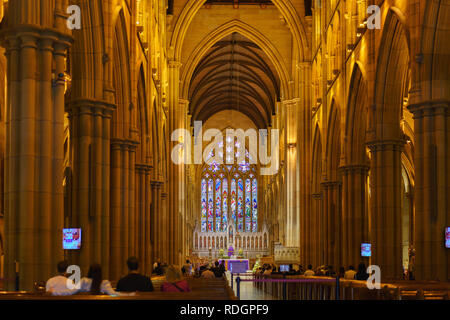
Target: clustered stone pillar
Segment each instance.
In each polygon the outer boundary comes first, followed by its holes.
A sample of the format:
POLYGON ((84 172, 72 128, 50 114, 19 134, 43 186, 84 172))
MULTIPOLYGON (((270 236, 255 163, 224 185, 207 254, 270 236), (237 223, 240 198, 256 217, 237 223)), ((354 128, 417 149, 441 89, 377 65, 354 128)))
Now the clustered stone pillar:
POLYGON ((401 214, 401 155, 404 143, 404 140, 386 140, 382 141, 370 142, 368 145, 371 152, 371 166, 370 173, 371 195, 370 235, 372 246, 372 253, 371 264, 380 266, 382 279, 398 279, 402 277, 403 270, 402 269, 401 214))
POLYGON ((151 180, 152 198, 152 206, 151 229, 152 227, 151 235, 152 233, 151 241, 153 249, 153 261, 160 259, 162 263, 164 258, 163 256, 164 236, 166 233, 163 232, 163 212, 161 204, 161 200, 162 196, 161 194, 163 182, 159 181, 151 180))
POLYGON ((175 164, 170 157, 173 149, 178 142, 174 141, 171 141, 170 137, 175 130, 184 128, 180 126, 179 95, 179 78, 181 63, 171 60, 169 63, 169 115, 168 119, 169 125, 168 139, 167 143, 168 147, 168 191, 168 225, 161 225, 168 230, 168 251, 169 255, 168 259, 168 263, 173 264, 179 264, 179 240, 181 228, 180 227, 180 214, 181 210, 180 191, 180 184, 181 180, 180 173, 180 165, 175 164))
POLYGON ((82 250, 70 252, 70 259, 86 271, 92 261, 96 261, 104 266, 104 271, 107 275, 110 255, 109 249, 110 237, 108 226, 110 222, 110 131, 112 115, 115 105, 102 101, 90 99, 77 99, 68 103, 66 108, 70 123, 70 134, 73 153, 72 166, 72 206, 68 214, 69 218, 66 227, 80 227, 82 231, 82 250))
POLYGON ((445 249, 443 233, 446 227, 450 226, 450 140, 450 101, 440 100, 442 101, 429 101, 412 105, 407 108, 414 114, 415 148, 414 153, 415 175, 415 247, 416 251, 415 264, 415 276, 417 280, 433 280, 448 281, 450 277, 450 249, 445 249))
POLYGON ((321 182, 323 195, 323 225, 324 247, 324 251, 325 263, 336 267, 341 265, 341 260, 340 256, 341 248, 340 250, 341 226, 340 220, 341 214, 341 181, 326 181, 328 182, 321 182))
POLYGON ((122 139, 113 139, 111 143, 112 160, 111 181, 111 232, 111 278, 116 279, 128 271, 124 261, 130 256, 136 256, 136 241, 135 234, 136 230, 135 193, 135 165, 136 149, 137 145, 134 141, 122 139))
POLYGON ((143 164, 137 164, 136 167, 136 222, 135 220, 136 228, 135 237, 137 258, 138 256, 141 261, 141 272, 148 274, 151 274, 152 256, 152 249, 151 230, 152 226, 151 215, 152 191, 151 188, 151 174, 152 166, 143 164))
POLYGON ((342 256, 342 262, 343 266, 347 267, 352 264, 355 267, 363 260, 361 256, 361 243, 368 242, 368 218, 366 210, 366 187, 367 177, 369 170, 369 166, 359 165, 347 165, 340 168, 342 175, 342 244, 341 248, 342 256))
MULTIPOLYGON (((71 45, 72 37, 53 29, 52 21, 29 21, 25 18, 20 20, 23 25, 14 25, 13 17, 19 17, 19 9, 14 2, 10 2, 10 12, 15 13, 10 19, 1 34, 2 44, 6 49, 7 67, 6 147, 5 176, 5 278, 14 280, 17 261, 21 290, 32 290, 34 281, 45 281, 54 271, 56 262, 63 258, 62 239, 63 217, 63 168, 65 57, 67 48, 71 45), (42 28, 31 26, 41 24, 42 28)), ((14 281, 7 281, 6 290, 14 289, 14 281)))

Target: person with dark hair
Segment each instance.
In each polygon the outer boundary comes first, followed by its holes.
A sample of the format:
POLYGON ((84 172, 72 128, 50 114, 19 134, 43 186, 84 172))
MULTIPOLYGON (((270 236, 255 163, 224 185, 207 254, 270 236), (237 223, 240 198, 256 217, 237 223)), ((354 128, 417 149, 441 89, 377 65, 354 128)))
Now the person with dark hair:
POLYGON ((305 270, 304 276, 308 277, 316 275, 315 274, 315 272, 311 269, 313 269, 311 264, 309 264, 306 271, 305 270))
POLYGON ((215 267, 211 269, 213 272, 216 278, 220 278, 223 277, 224 272, 221 268, 218 261, 215 261, 215 267))
POLYGON ((57 265, 57 267, 58 275, 55 276, 49 279, 46 283, 46 292, 47 292, 53 295, 69 295, 73 293, 70 291, 68 291, 67 282, 69 280, 66 273, 69 266, 69 264, 65 259, 64 261, 60 261, 57 265))
POLYGON ((344 275, 344 279, 350 280, 354 280, 355 278, 356 273, 355 269, 353 265, 350 265, 349 268, 350 269, 346 271, 344 275))
POLYGON ((110 281, 103 279, 101 266, 97 263, 95 263, 90 266, 87 277, 81 278, 81 284, 79 292, 89 292, 90 294, 97 295, 105 294, 108 295, 134 295, 134 292, 128 294, 115 291, 112 287, 110 281))
POLYGON ((336 275, 336 271, 335 273, 334 269, 332 265, 329 265, 328 267, 325 275, 329 277, 335 277, 336 275))
POLYGON ((138 272, 139 266, 139 260, 135 257, 130 257, 127 261, 128 271, 129 269, 129 274, 122 278, 118 281, 116 291, 133 292, 137 291, 144 292, 149 292, 154 291, 153 285, 150 278, 146 276, 142 275, 138 272))
POLYGON ((358 280, 366 280, 368 279, 369 275, 366 271, 366 267, 364 263, 360 263, 358 267, 358 271, 355 275, 355 279, 358 280))
POLYGON ((345 274, 345 268, 341 266, 339 269, 338 277, 343 278, 344 278, 345 274))

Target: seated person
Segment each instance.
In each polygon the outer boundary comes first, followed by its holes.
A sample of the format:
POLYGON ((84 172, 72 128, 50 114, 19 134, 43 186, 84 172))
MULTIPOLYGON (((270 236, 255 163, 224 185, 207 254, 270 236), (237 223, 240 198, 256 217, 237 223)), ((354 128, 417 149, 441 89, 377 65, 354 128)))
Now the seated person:
POLYGON ((271 267, 272 266, 268 265, 265 270, 263 274, 264 275, 271 275, 272 273, 271 267))
POLYGON ((202 278, 213 279, 215 278, 215 274, 211 270, 210 268, 205 268, 205 269, 201 274, 201 276, 202 278))
POLYGON ((81 278, 80 290, 79 288, 78 292, 87 292, 94 295, 106 294, 107 295, 119 295, 124 296, 128 295, 132 295, 136 294, 134 293, 125 294, 127 293, 116 292, 112 287, 110 281, 102 279, 102 270, 100 265, 95 263, 95 264, 91 265, 87 277, 81 278))
POLYGON ((212 270, 216 278, 222 278, 225 272, 224 269, 221 268, 218 261, 216 261, 215 264, 215 266, 212 270))
POLYGON ((350 267, 349 265, 349 270, 346 271, 344 275, 344 279, 353 280, 355 279, 356 272, 354 267, 352 264, 350 267))
POLYGON ((67 261, 63 260, 65 261, 60 261, 57 265, 57 267, 58 275, 55 276, 49 279, 46 284, 46 292, 51 294, 54 295, 68 295, 73 294, 68 289, 67 285, 67 281, 69 280, 66 275, 66 272, 69 265, 67 261))
POLYGON ((165 274, 166 280, 161 286, 161 291, 166 292, 187 292, 191 291, 189 287, 188 283, 186 280, 182 280, 181 275, 181 274, 175 266, 171 265, 171 266, 167 267, 165 271, 165 274))
POLYGON ((316 273, 312 270, 312 266, 310 263, 308 266, 308 269, 305 271, 304 276, 308 277, 316 275, 314 274, 316 273))
POLYGON ((153 285, 149 277, 139 274, 138 270, 139 264, 137 257, 130 257, 127 261, 127 265, 129 270, 129 274, 122 278, 118 281, 116 291, 134 292, 136 291, 145 292, 149 292, 154 291, 153 285))

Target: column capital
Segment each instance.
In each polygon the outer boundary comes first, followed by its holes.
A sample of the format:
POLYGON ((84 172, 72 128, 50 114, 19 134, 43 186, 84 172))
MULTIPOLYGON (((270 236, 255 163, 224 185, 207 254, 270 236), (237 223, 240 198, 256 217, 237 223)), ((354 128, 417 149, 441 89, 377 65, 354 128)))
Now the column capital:
POLYGON ((148 164, 135 164, 135 168, 137 172, 149 173, 153 168, 153 166, 148 164))
POLYGON ((86 98, 75 99, 70 101, 66 103, 65 110, 69 113, 69 117, 76 115, 85 114, 87 113, 92 114, 99 114, 105 117, 112 117, 113 111, 117 108, 115 104, 102 100, 86 98))
POLYGON ((0 31, 0 39, 2 39, 6 48, 10 47, 8 43, 12 39, 17 39, 21 40, 29 38, 34 38, 37 40, 47 39, 59 44, 66 48, 70 47, 74 41, 74 38, 69 34, 61 32, 55 29, 49 28, 45 28, 35 25, 18 25, 0 31))
POLYGON ((169 68, 180 68, 182 65, 182 63, 178 61, 174 60, 169 60, 168 63, 169 68))
POLYGON ((321 186, 325 189, 333 189, 341 185, 343 183, 340 181, 323 181, 322 183, 321 181, 321 186))
POLYGON ((438 115, 450 116, 450 100, 444 99, 437 99, 435 100, 429 100, 411 104, 407 106, 408 110, 414 115, 414 119, 417 119, 425 117, 430 117, 438 115))
POLYGON ((371 152, 373 152, 385 150, 402 151, 403 148, 405 143, 406 143, 406 139, 392 139, 390 140, 375 140, 366 142, 367 147, 369 148, 371 152))
POLYGON ((124 150, 135 151, 139 143, 138 141, 134 141, 129 139, 125 139, 113 138, 111 140, 111 146, 113 150, 121 149, 124 150))
POLYGON ((339 167, 339 169, 343 174, 356 173, 366 173, 369 171, 370 167, 369 165, 355 164, 350 164, 339 167))

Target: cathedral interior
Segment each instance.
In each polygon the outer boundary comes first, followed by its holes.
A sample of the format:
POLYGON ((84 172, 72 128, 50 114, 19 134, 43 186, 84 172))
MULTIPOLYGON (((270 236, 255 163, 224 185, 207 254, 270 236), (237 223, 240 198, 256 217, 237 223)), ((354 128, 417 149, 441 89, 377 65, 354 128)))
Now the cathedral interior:
MULTIPOLYGON (((20 290, 32 290, 34 281, 44 281, 54 274, 57 262, 66 258, 86 272, 91 262, 100 262, 105 278, 116 279, 128 271, 124 261, 130 256, 140 257, 143 273, 151 274, 156 259, 180 266, 187 257, 215 257, 232 247, 246 258, 274 256, 279 247, 300 264, 346 266, 362 263, 380 266, 382 279, 400 279, 413 263, 416 280, 450 281, 450 44, 450 2, 446 0, 22 0, 3 0, 0 5, 0 222, 1 257, 0 278, 20 277, 20 290), (79 250, 63 250, 63 229, 81 228, 82 244, 79 250), (240 143, 225 132, 243 130, 249 142, 240 143), (371 256, 361 256, 361 244, 371 244, 371 256), (262 146, 272 155, 269 162, 260 161, 262 146), (191 162, 178 163, 173 159, 176 151, 191 162), (204 156, 200 163, 193 160, 195 151, 204 156), (258 148, 249 143, 253 131, 258 148), (176 130, 184 133, 174 139, 176 130)), ((5 282, 2 289, 14 290, 14 283, 5 282)))

